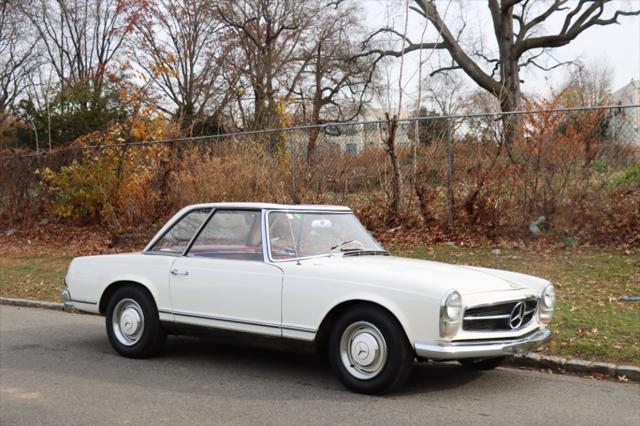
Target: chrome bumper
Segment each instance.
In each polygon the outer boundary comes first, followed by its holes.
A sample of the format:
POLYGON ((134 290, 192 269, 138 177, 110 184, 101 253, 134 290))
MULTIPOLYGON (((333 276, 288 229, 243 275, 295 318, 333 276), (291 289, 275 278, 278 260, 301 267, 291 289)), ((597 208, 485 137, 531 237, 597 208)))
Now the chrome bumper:
POLYGON ((71 310, 73 307, 72 299, 71 298, 70 291, 65 287, 60 293, 60 295, 63 301, 64 306, 64 310, 67 311, 71 310))
POLYGON ((523 337, 512 339, 480 341, 443 342, 434 344, 416 343, 415 348, 418 357, 436 360, 451 360, 467 358, 486 358, 527 353, 543 344, 550 339, 553 333, 548 328, 541 328, 532 333, 523 337))

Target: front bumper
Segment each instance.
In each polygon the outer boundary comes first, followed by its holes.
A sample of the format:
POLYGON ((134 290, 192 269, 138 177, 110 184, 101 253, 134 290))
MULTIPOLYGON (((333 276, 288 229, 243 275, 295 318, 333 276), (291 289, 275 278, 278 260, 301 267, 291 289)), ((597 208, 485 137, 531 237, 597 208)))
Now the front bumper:
POLYGON ((489 340, 483 340, 433 343, 415 343, 415 349, 418 357, 435 360, 452 360, 468 358, 486 358, 527 353, 538 347, 550 339, 553 333, 549 329, 542 327, 528 335, 513 339, 489 340))

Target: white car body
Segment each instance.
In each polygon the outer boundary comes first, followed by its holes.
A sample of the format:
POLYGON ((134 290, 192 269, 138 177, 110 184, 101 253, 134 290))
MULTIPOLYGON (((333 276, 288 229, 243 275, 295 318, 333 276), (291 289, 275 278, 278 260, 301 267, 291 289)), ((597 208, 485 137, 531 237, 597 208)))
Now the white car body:
POLYGON ((541 319, 538 306, 544 289, 551 284, 547 280, 512 272, 390 256, 348 256, 343 253, 290 260, 273 260, 270 255, 267 216, 270 211, 305 211, 351 213, 348 207, 283 205, 255 203, 215 203, 189 206, 177 213, 157 234, 144 251, 135 253, 79 257, 72 261, 66 276, 66 303, 81 311, 104 314, 106 297, 113 286, 125 282, 143 285, 153 296, 161 322, 260 334, 317 343, 325 319, 329 318, 332 311, 346 304, 362 301, 377 305, 390 312, 401 325, 417 357, 439 360, 498 356, 527 351, 547 340, 552 334, 541 319), (262 240, 264 258, 261 262, 166 255, 148 252, 154 243, 178 220, 191 211, 198 208, 259 210, 262 217, 262 240), (536 304, 536 310, 527 324, 512 330, 464 330, 461 323, 451 335, 443 336, 441 330, 443 299, 454 289, 462 298, 462 312, 472 307, 530 300, 536 304))

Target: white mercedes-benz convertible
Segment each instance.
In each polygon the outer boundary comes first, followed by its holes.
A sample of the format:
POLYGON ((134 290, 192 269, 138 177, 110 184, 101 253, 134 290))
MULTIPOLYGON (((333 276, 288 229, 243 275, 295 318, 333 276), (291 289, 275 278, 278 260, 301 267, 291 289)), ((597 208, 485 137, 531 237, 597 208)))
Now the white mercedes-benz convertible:
POLYGON ((115 350, 123 356, 138 358, 149 357, 161 349, 167 333, 184 333, 206 329, 220 329, 309 342, 316 350, 326 350, 339 379, 351 390, 364 393, 384 393, 400 385, 409 376, 414 360, 456 360, 466 367, 481 369, 495 368, 508 355, 527 352, 547 341, 553 333, 546 327, 551 318, 555 302, 554 288, 549 281, 513 272, 393 257, 375 241, 348 207, 287 205, 248 203, 215 203, 188 206, 176 214, 157 234, 142 252, 124 254, 78 257, 71 262, 62 296, 66 304, 80 310, 106 315, 107 336, 115 350))

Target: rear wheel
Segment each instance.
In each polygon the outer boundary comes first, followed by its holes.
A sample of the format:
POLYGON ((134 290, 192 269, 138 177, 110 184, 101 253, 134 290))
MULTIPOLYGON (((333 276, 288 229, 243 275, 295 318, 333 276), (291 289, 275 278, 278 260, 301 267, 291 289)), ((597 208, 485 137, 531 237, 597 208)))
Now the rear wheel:
POLYGON ((113 294, 107 306, 106 325, 109 340, 114 349, 122 356, 134 358, 145 358, 156 354, 163 347, 166 335, 160 323, 156 306, 150 295, 139 287, 127 286, 119 289, 113 294))
POLYGON ((355 392, 369 394, 381 394, 390 391, 404 383, 410 373, 414 358, 414 354, 405 336, 403 329, 394 317, 380 309, 370 306, 363 305, 351 309, 338 318, 331 332, 329 340, 329 354, 332 366, 339 378, 346 387, 355 392))
POLYGON ((503 356, 504 357, 478 359, 476 358, 458 360, 459 363, 466 368, 477 370, 491 370, 496 368, 500 366, 504 362, 507 357, 503 356))

